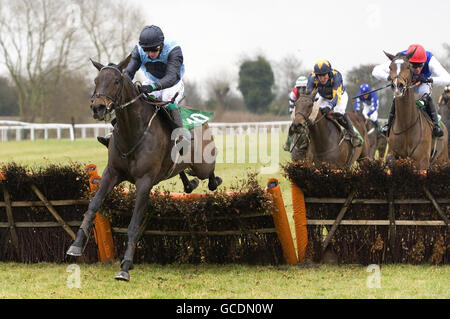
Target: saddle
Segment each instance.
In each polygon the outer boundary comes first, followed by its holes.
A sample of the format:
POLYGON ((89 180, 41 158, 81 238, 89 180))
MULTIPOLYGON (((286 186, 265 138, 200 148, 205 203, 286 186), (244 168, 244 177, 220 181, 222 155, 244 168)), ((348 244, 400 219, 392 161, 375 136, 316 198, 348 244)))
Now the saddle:
MULTIPOLYGON (((155 106, 159 106, 159 111, 158 111, 161 115, 163 120, 167 123, 168 123, 170 127, 172 130, 178 128, 178 127, 170 113, 165 106, 175 102, 175 100, 178 95, 178 93, 177 92, 171 101, 163 101, 159 99, 155 98, 151 95, 147 94, 143 94, 142 96, 143 100, 155 106)), ((141 84, 137 82, 136 81, 135 86, 138 91, 140 91, 139 88, 141 84)), ((194 138, 192 132, 191 135, 191 140, 195 139, 194 138)))
MULTIPOLYGON (((336 127, 340 133, 342 137, 342 140, 347 140, 353 148, 355 147, 352 142, 352 137, 348 131, 334 118, 329 118, 331 117, 326 116, 326 119, 332 122, 336 127)), ((363 141, 363 139, 361 135, 354 125, 352 125, 354 131, 360 140, 362 143, 363 141)))
MULTIPOLYGON (((434 124, 430 116, 426 110, 425 111, 425 106, 421 100, 416 100, 416 104, 419 110, 422 114, 430 126, 433 127, 434 125, 434 124)), ((443 129, 442 122, 442 118, 440 114, 438 113, 437 112, 438 122, 438 123, 441 129, 443 129)), ((435 139, 436 137, 432 135, 432 138, 435 139)))

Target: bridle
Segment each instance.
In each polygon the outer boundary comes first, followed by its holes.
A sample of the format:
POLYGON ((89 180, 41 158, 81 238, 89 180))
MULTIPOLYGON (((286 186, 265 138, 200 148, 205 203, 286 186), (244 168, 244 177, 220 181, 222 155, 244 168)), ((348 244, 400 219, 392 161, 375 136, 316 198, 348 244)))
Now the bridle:
MULTIPOLYGON (((410 65, 408 65, 408 69, 410 72, 411 76, 411 80, 409 79, 407 79, 402 76, 401 76, 400 72, 397 72, 397 74, 392 80, 391 79, 393 88, 398 89, 397 80, 399 79, 405 83, 405 84, 400 91, 401 92, 401 96, 404 96, 406 91, 411 88, 413 88, 417 85, 416 84, 412 84, 412 75, 413 73, 410 65), (411 84, 407 84, 411 82, 411 84)), ((396 59, 396 60, 401 59, 403 64, 405 62, 409 63, 406 59, 400 58, 396 59)), ((397 63, 397 68, 399 68, 402 66, 398 65, 402 63, 397 63)), ((392 62, 394 63, 395 60, 393 60, 392 62)))
MULTIPOLYGON (((303 113, 299 111, 295 111, 294 116, 300 115, 305 121, 305 124, 297 124, 299 125, 303 128, 308 129, 314 126, 319 122, 325 117, 325 114, 321 114, 323 115, 318 119, 314 121, 313 122, 310 118, 310 116, 307 116, 303 113)), ((311 101, 313 102, 313 100, 311 97, 311 101)))
POLYGON ((122 95, 124 86, 124 76, 122 72, 115 66, 109 65, 110 66, 105 66, 101 68, 99 72, 103 71, 105 69, 112 69, 120 74, 119 83, 120 85, 114 97, 108 95, 103 93, 98 93, 94 91, 93 95, 91 97, 91 104, 95 98, 101 98, 104 102, 106 97, 109 101, 109 103, 105 103, 107 113, 111 113, 113 111, 118 110, 116 109, 122 110, 135 102, 143 96, 143 93, 138 94, 135 98, 125 103, 121 104, 120 103, 122 99, 122 95))
MULTIPOLYGON (((108 65, 101 68, 99 72, 103 71, 105 69, 112 69, 120 74, 119 84, 120 84, 119 88, 116 93, 113 97, 103 93, 96 93, 95 91, 91 98, 91 104, 95 98, 102 98, 104 102, 106 97, 110 102, 105 104, 107 114, 110 114, 114 111, 118 110, 122 110, 133 104, 143 96, 143 93, 140 93, 135 97, 131 100, 125 103, 121 104, 122 99, 122 95, 124 87, 124 75, 117 67, 112 65, 108 65)), ((122 151, 118 142, 118 138, 114 138, 114 143, 116 148, 120 154, 121 158, 125 159, 132 155, 134 152, 143 141, 148 130, 159 111, 161 107, 174 102, 179 93, 176 93, 172 101, 148 101, 144 99, 144 103, 145 102, 153 106, 154 110, 153 114, 149 120, 145 129, 136 143, 126 152, 122 151)), ((113 134, 117 134, 114 129, 113 134)))

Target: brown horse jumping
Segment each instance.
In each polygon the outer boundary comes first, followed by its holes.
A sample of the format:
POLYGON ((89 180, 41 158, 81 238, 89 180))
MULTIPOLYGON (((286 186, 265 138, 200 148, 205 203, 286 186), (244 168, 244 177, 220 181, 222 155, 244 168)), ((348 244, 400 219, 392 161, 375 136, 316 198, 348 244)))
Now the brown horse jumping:
POLYGON ((309 136, 310 141, 308 149, 308 157, 312 156, 312 158, 307 158, 317 164, 324 162, 335 164, 338 168, 349 168, 357 160, 367 159, 369 146, 367 132, 363 121, 353 112, 347 113, 353 123, 362 136, 363 141, 360 146, 355 148, 345 137, 342 131, 335 122, 329 119, 319 111, 319 106, 314 101, 312 95, 302 94, 298 99, 295 106, 295 118, 293 124, 294 130, 299 134, 304 134, 309 136))
POLYGON ((117 122, 108 149, 108 163, 103 173, 99 189, 90 203, 74 242, 67 252, 68 255, 78 256, 82 255, 83 245, 91 230, 94 218, 106 195, 112 190, 114 186, 126 180, 136 184, 136 203, 128 229, 128 244, 121 265, 121 271, 114 277, 119 280, 130 280, 129 271, 132 267, 136 244, 143 230, 144 222, 148 204, 149 193, 153 186, 164 180, 180 174, 186 189, 188 181, 183 171, 188 168, 200 179, 209 179, 208 188, 213 191, 221 184, 222 180, 214 175, 216 152, 213 137, 207 130, 207 125, 203 126, 201 140, 191 144, 191 152, 183 153, 183 161, 179 162, 179 151, 175 148, 172 140, 177 140, 173 135, 172 126, 164 114, 163 105, 169 103, 154 101, 150 103, 141 98, 142 96, 129 78, 122 73, 131 58, 129 56, 117 65, 104 66, 99 63, 91 61, 100 72, 95 80, 95 91, 91 103, 94 119, 104 120, 108 113, 115 111, 117 122), (200 161, 197 153, 201 152, 200 161))
POLYGON ((411 66, 409 59, 415 52, 406 55, 400 53, 395 56, 385 52, 386 56, 392 61, 390 65, 390 76, 394 90, 395 100, 394 104, 395 110, 395 118, 389 135, 388 144, 388 154, 386 158, 389 164, 395 159, 408 157, 415 161, 417 168, 421 170, 428 169, 430 165, 444 163, 448 160, 447 142, 448 130, 443 126, 444 135, 439 138, 433 138, 432 133, 433 126, 431 122, 417 106, 413 88, 411 66))

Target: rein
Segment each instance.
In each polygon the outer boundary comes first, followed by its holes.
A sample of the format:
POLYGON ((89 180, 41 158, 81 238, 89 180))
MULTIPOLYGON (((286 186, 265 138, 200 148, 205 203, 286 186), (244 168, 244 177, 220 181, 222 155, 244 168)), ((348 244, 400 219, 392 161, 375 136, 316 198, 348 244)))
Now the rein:
MULTIPOLYGON (((399 132, 395 132, 394 129, 394 127, 392 127, 392 131, 394 135, 400 135, 405 133, 415 126, 417 123, 418 121, 420 124, 419 133, 420 131, 420 133, 418 141, 414 147, 413 148, 411 152, 408 156, 408 157, 412 157, 412 156, 420 144, 421 141, 423 136, 422 127, 422 115, 420 109, 418 112, 418 115, 416 119, 413 124, 410 125, 410 126, 403 130, 399 132)), ((405 89, 409 89, 414 87, 418 84, 415 84, 405 87, 405 89)))
POLYGON ((134 153, 134 152, 144 139, 147 133, 147 130, 151 125, 153 121, 160 109, 160 105, 156 105, 155 111, 151 118, 150 119, 148 124, 146 128, 137 143, 127 152, 126 153, 121 151, 118 140, 115 134, 117 134, 115 130, 113 131, 114 137, 114 143, 116 148, 120 154, 121 158, 124 159, 128 158, 130 155, 134 153))
MULTIPOLYGON (((102 93, 94 93, 91 98, 91 102, 95 98, 101 98, 105 97, 112 101, 106 106, 108 114, 116 110, 124 110, 129 106, 133 104, 144 96, 144 92, 139 94, 131 100, 122 104, 117 103, 122 100, 122 96, 124 85, 124 75, 117 67, 113 66, 104 66, 100 71, 100 72, 105 69, 112 69, 120 74, 120 87, 116 93, 114 98, 102 93)), ((114 139, 114 144, 122 159, 126 159, 132 154, 133 154, 138 147, 143 141, 147 133, 148 129, 151 125, 154 119, 158 113, 161 107, 172 102, 157 101, 151 102, 144 99, 144 103, 145 102, 155 107, 155 110, 139 140, 134 144, 128 152, 123 152, 120 148, 117 136, 116 130, 113 131, 114 139)))
MULTIPOLYGON (((308 139, 308 142, 310 142, 309 132, 309 128, 310 128, 316 125, 322 120, 326 117, 326 114, 322 114, 319 118, 319 119, 312 121, 300 111, 296 111, 295 116, 299 115, 302 116, 305 121, 306 125, 300 125, 303 127, 308 131, 306 135, 308 139)), ((345 138, 344 134, 342 137, 338 144, 337 144, 332 148, 323 152, 317 153, 314 155, 320 158, 321 157, 327 154, 334 152, 339 149, 341 145, 345 138)), ((347 166, 349 166, 349 162, 350 163, 354 153, 354 147, 351 147, 351 151, 349 155, 350 155, 347 161, 347 166)), ((294 146, 294 147, 291 148, 291 152, 297 143, 299 139, 298 138, 294 146)))

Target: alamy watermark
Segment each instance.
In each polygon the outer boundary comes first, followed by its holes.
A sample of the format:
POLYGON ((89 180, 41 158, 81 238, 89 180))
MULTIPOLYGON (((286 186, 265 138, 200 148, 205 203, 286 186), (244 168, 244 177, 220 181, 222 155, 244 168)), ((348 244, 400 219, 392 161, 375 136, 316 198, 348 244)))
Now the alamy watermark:
POLYGON ((171 139, 176 142, 171 152, 171 158, 174 163, 192 163, 196 164, 200 163, 253 164, 261 164, 260 174, 273 174, 278 172, 280 160, 280 128, 260 128, 254 132, 246 134, 242 134, 241 129, 231 128, 227 128, 220 134, 213 134, 212 128, 208 128, 204 130, 200 127, 196 127, 193 131, 193 138, 186 129, 180 128, 173 130, 171 139))
POLYGON ((67 287, 71 289, 76 288, 81 288, 81 271, 79 265, 75 264, 71 264, 66 268, 66 272, 70 273, 68 276, 66 281, 67 287))
POLYGON ((366 271, 370 273, 372 273, 367 277, 366 282, 366 284, 367 288, 372 289, 381 288, 381 273, 380 266, 376 264, 372 264, 367 267, 366 271))
POLYGON ((382 25, 382 19, 381 8, 379 4, 371 3, 373 4, 368 4, 366 8, 366 13, 365 17, 366 23, 371 30, 379 30, 382 25))

